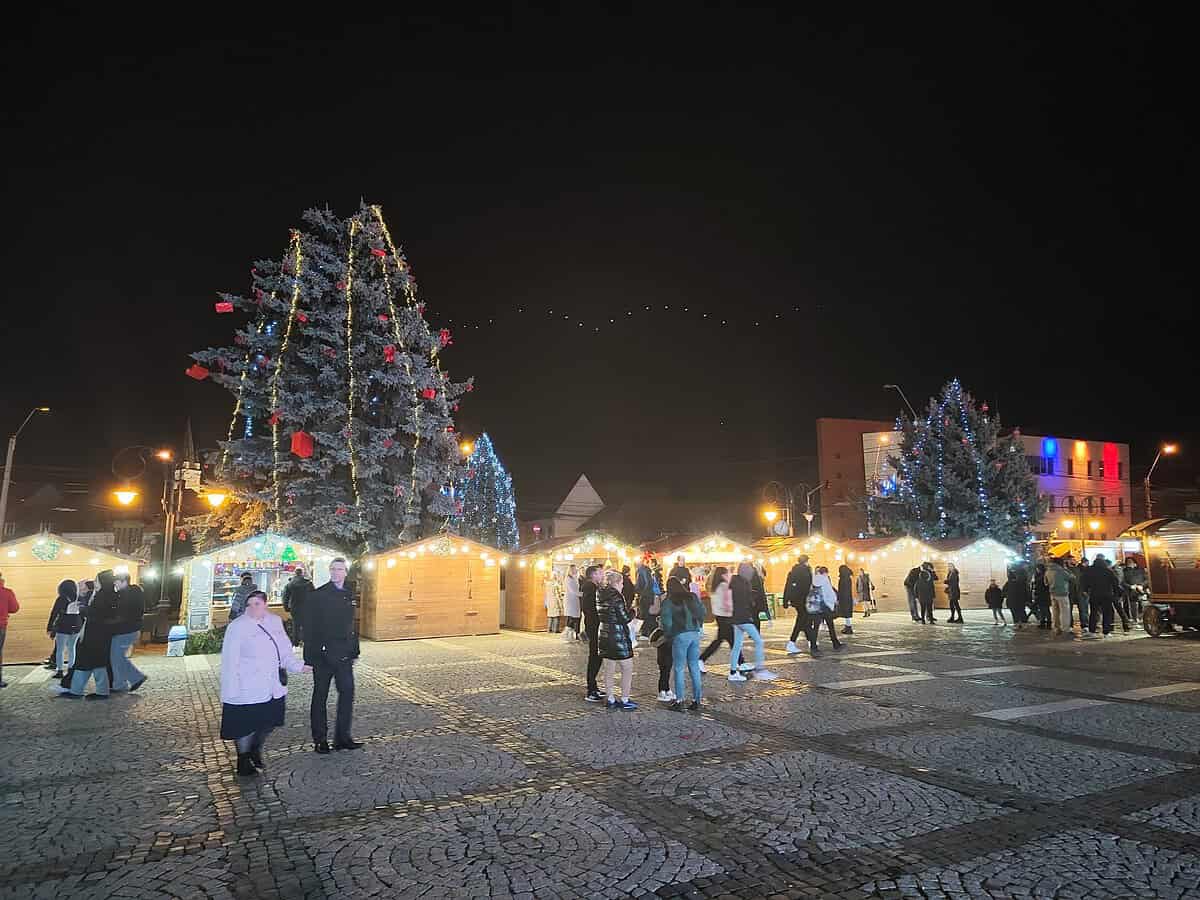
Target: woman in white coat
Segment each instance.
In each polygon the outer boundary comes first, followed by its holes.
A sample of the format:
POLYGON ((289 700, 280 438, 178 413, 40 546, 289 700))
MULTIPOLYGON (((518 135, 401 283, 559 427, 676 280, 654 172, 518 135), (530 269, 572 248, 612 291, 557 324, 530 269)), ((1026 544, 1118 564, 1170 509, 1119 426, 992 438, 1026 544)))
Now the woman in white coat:
POLYGON ((264 767, 261 751, 266 737, 272 729, 284 725, 287 673, 311 673, 312 669, 295 655, 280 617, 267 611, 267 597, 263 591, 255 591, 248 595, 244 613, 227 626, 221 656, 221 696, 222 704, 221 739, 235 741, 237 752, 237 775, 254 775, 264 767))
POLYGON ((810 645, 810 653, 819 654, 818 641, 820 627, 823 621, 827 626, 833 647, 836 651, 843 646, 835 631, 833 618, 838 604, 838 594, 831 581, 827 567, 819 566, 814 574, 813 583, 807 608, 808 620, 806 627, 807 635, 810 645))

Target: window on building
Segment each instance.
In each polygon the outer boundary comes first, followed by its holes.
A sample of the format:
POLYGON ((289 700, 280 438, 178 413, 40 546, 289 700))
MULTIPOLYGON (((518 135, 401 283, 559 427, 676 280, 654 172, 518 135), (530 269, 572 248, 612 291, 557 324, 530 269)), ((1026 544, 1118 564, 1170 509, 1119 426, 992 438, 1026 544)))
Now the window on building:
POLYGON ((1102 479, 1105 477, 1105 465, 1103 459, 1097 462, 1098 468, 1098 477, 1102 479))
POLYGON ((1102 515, 1106 512, 1106 498, 1102 496, 1099 500, 1099 510, 1102 515))
POLYGON ((1054 475, 1054 458, 1037 456, 1027 456, 1027 461, 1029 465, 1031 472, 1036 475, 1054 475))
POLYGON ((1117 466, 1117 476, 1118 480, 1123 480, 1124 477, 1123 472, 1123 462, 1118 461, 1117 466))
POLYGON ((1087 470, 1086 474, 1088 478, 1093 477, 1093 461, 1088 459, 1087 464, 1087 470))
POLYGON ((1074 495, 1069 495, 1067 498, 1067 507, 1069 511, 1075 511, 1076 507, 1074 495))
POLYGON ((1093 511, 1093 498, 1089 496, 1086 499, 1086 508, 1089 513, 1093 511))
POLYGON ((1056 509, 1056 499, 1054 495, 1046 495, 1046 499, 1048 504, 1048 508, 1051 512, 1056 509))
POLYGON ((1124 514, 1125 510, 1123 497, 1118 498, 1118 514, 1124 514))
POLYGON ((1074 476, 1074 459, 1067 459, 1067 476, 1074 476))

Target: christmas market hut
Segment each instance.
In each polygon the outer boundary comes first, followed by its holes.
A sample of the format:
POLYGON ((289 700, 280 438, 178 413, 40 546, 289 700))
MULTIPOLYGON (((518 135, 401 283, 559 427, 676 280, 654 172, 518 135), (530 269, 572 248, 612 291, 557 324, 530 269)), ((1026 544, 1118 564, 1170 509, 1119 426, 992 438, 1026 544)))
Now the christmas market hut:
POLYGON ((781 600, 786 582, 787 574, 800 556, 808 555, 811 568, 825 565, 836 579, 836 571, 846 556, 843 546, 824 537, 817 532, 811 535, 799 536, 767 537, 754 542, 752 549, 755 555, 754 562, 765 569, 764 585, 768 595, 777 595, 781 600))
POLYGON ((741 562, 755 562, 758 558, 753 548, 720 532, 704 535, 673 535, 642 544, 643 555, 648 554, 653 555, 661 566, 664 580, 680 558, 701 586, 701 597, 708 608, 708 592, 707 583, 713 569, 719 566, 724 566, 734 573, 741 562))
POLYGON ((625 565, 635 567, 642 554, 639 549, 606 532, 590 531, 585 533, 564 536, 524 545, 508 564, 506 573, 504 626, 527 631, 547 631, 546 598, 548 590, 556 590, 561 586, 570 565, 576 565, 581 572, 590 565, 620 568, 625 565))
POLYGON ((134 583, 138 583, 142 564, 135 558, 74 543, 52 533, 39 533, 0 544, 0 575, 6 587, 12 590, 21 608, 9 618, 3 650, 4 660, 11 664, 43 661, 52 649, 52 643, 47 637, 46 626, 57 595, 58 585, 63 581, 93 579, 99 571, 127 572, 134 583))
POLYGON ((945 577, 948 562, 953 562, 960 572, 961 606, 965 608, 984 608, 986 604, 984 597, 990 579, 994 578, 1001 587, 1006 582, 1008 566, 1021 560, 1021 556, 1013 549, 989 537, 971 539, 967 538, 936 540, 927 542, 935 554, 934 567, 939 579, 939 586, 937 603, 938 607, 948 607, 948 601, 940 583, 945 577))
POLYGON ((274 533, 268 532, 241 541, 217 547, 177 562, 183 577, 181 619, 190 633, 202 632, 227 625, 230 602, 240 583, 243 572, 251 574, 257 587, 267 594, 271 611, 286 619, 288 615, 282 608, 283 589, 300 565, 317 587, 328 581, 329 562, 336 557, 350 558, 341 551, 274 533))
POLYGON ((391 640, 498 633, 499 629, 501 569, 509 564, 509 556, 495 548, 458 536, 442 534, 385 551, 371 554, 362 560, 361 593, 361 635, 372 640, 391 640))

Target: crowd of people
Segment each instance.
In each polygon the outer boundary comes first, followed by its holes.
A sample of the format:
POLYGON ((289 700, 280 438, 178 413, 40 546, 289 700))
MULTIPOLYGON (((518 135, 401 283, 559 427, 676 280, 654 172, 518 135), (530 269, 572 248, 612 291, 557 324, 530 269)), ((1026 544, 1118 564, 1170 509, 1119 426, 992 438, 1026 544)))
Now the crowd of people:
POLYGON ((993 579, 984 596, 997 624, 1006 625, 1003 610, 1006 605, 1017 629, 1036 623, 1036 627, 1052 631, 1055 636, 1074 637, 1074 628, 1078 623, 1081 638, 1097 638, 1111 634, 1118 618, 1125 633, 1140 620, 1142 606, 1148 600, 1147 574, 1134 557, 1127 557, 1121 565, 1114 565, 1102 554, 1097 554, 1090 563, 1084 558, 1078 562, 1068 553, 1058 559, 1047 557, 1031 567, 1023 563, 1010 566, 1003 588, 993 579))

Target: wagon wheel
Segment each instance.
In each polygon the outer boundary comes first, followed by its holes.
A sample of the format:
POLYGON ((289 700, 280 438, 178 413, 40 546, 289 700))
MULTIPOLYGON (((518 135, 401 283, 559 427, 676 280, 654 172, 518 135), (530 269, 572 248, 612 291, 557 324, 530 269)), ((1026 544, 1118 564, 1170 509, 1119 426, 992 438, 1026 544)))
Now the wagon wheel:
POLYGON ((1143 626, 1146 633, 1152 637, 1159 637, 1165 630, 1160 610, 1151 605, 1145 608, 1143 612, 1143 626))

